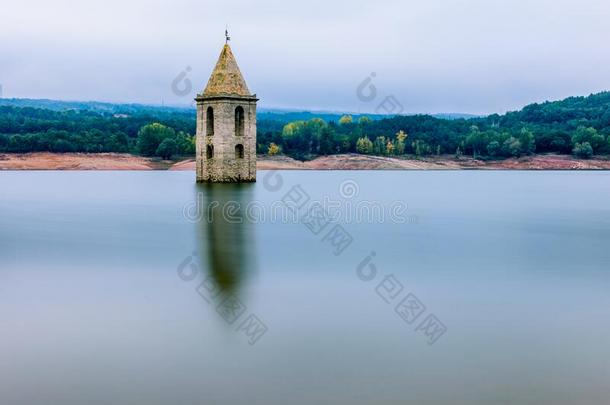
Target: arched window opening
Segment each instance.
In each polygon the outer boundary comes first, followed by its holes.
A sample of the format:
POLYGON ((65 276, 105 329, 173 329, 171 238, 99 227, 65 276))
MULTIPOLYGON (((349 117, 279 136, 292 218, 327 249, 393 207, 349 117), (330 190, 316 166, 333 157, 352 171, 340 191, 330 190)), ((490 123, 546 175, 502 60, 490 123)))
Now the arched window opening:
POLYGON ((235 111, 235 132, 236 136, 243 136, 244 134, 244 111, 243 107, 239 106, 238 106, 235 111))
POLYGON ((206 158, 208 159, 212 159, 214 154, 214 149, 213 145, 207 145, 206 150, 206 158))
POLYGON ((235 158, 238 159, 243 159, 244 157, 244 148, 242 144, 239 144, 235 146, 235 158))
POLYGON ((206 136, 210 136, 214 135, 214 114, 212 106, 207 108, 206 117, 206 136))

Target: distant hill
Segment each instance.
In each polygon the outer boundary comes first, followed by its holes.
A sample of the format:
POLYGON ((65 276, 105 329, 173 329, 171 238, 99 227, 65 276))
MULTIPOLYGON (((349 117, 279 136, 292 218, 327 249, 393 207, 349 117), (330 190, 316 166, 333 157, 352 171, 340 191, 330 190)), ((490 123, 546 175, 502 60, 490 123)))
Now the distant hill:
MULTIPOLYGON (((395 115, 370 114, 362 113, 338 112, 314 111, 298 111, 275 109, 260 108, 258 114, 260 119, 288 122, 303 120, 306 121, 315 118, 320 118, 328 122, 333 121, 337 121, 344 115, 351 115, 355 121, 364 116, 368 117, 374 120, 379 120, 394 117, 395 115)), ((447 119, 464 119, 480 117, 480 115, 457 113, 439 113, 430 115, 436 118, 447 119)), ((405 116, 417 115, 418 114, 409 114, 405 116)))
MULTIPOLYGON (((196 107, 176 106, 164 106, 141 104, 129 104, 88 101, 64 101, 45 99, 0 99, 0 105, 20 107, 41 108, 56 111, 76 110, 97 112, 101 113, 122 114, 163 113, 194 113, 196 107)), ((307 121, 313 118, 320 118, 326 121, 337 121, 345 114, 351 115, 356 120, 362 116, 366 116, 374 120, 378 120, 394 116, 390 115, 353 113, 346 112, 294 110, 288 109, 259 108, 257 112, 258 120, 265 120, 287 122, 303 120, 307 121)), ((473 118, 480 116, 470 114, 454 113, 438 113, 431 116, 446 119, 473 118)))
POLYGON ((521 110, 504 114, 502 119, 496 114, 488 117, 493 121, 497 120, 506 121, 517 120, 523 122, 545 123, 547 124, 560 123, 572 125, 572 127, 581 125, 592 126, 601 129, 609 126, 610 122, 610 91, 606 91, 586 96, 576 96, 557 101, 549 101, 542 103, 534 103, 526 106, 521 110))
POLYGON ((483 115, 468 114, 462 113, 439 113, 435 114, 429 114, 432 116, 436 118, 453 120, 454 119, 464 119, 479 118, 485 116, 483 115))
POLYGON ((260 108, 257 112, 257 118, 260 120, 265 120, 286 122, 299 121, 307 121, 317 117, 328 122, 333 121, 338 121, 342 116, 347 114, 351 116, 356 120, 363 116, 366 116, 374 120, 378 120, 389 117, 388 116, 372 114, 353 114, 342 112, 309 111, 299 111, 275 109, 260 108))
POLYGON ((25 107, 45 109, 56 111, 74 110, 118 114, 139 114, 148 112, 155 113, 161 112, 166 113, 178 113, 195 110, 195 108, 166 106, 159 106, 140 104, 130 104, 112 103, 92 101, 65 101, 45 99, 18 99, 14 98, 8 99, 4 98, 0 98, 0 105, 19 107, 25 107))

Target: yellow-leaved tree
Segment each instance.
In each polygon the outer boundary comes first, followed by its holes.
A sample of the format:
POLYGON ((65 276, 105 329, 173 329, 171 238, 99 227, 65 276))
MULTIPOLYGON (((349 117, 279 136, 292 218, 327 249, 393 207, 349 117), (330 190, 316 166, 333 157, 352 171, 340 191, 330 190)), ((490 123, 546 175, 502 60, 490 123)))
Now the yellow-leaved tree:
POLYGON ((350 115, 343 115, 339 120, 339 124, 342 125, 347 124, 351 124, 353 121, 353 117, 350 115))
POLYGON ((400 130, 396 135, 396 150, 399 155, 400 155, 404 154, 406 145, 406 140, 408 136, 409 135, 402 130, 400 130))
POLYGON ((268 148, 268 155, 271 156, 277 155, 280 151, 280 149, 278 145, 274 143, 271 143, 268 148))

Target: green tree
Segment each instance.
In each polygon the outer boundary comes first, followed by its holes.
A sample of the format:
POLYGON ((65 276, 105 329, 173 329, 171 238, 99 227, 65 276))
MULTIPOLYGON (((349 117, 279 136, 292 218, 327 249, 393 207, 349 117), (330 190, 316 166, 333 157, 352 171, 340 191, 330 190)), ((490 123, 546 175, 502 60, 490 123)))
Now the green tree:
POLYGON ((112 134, 109 139, 107 143, 106 148, 109 152, 119 152, 123 153, 129 151, 129 140, 126 134, 122 132, 117 132, 119 133, 112 134))
POLYGON ((303 129, 305 126, 305 121, 294 121, 296 122, 291 122, 285 125, 283 128, 282 132, 282 136, 286 138, 293 137, 300 133, 303 129))
POLYGON ((510 137, 503 142, 502 149, 502 153, 506 156, 510 156, 517 157, 521 156, 522 151, 522 147, 521 143, 518 139, 514 137, 510 137))
POLYGON ((471 125, 470 132, 465 141, 465 145, 471 149, 473 153, 473 157, 475 158, 479 155, 483 154, 482 152, 485 150, 489 142, 489 135, 485 132, 481 132, 477 125, 471 125))
POLYGON ((568 133, 554 133, 551 139, 549 149, 552 151, 562 153, 569 153, 570 148, 571 144, 571 139, 568 133))
POLYGON ((534 154, 536 147, 535 138, 532 132, 526 128, 522 128, 520 132, 519 141, 521 144, 521 149, 522 153, 528 154, 534 154))
POLYGON ((457 159, 459 159, 462 155, 462 151, 459 145, 456 149, 455 156, 453 156, 457 159))
POLYGON ((321 132, 319 143, 319 150, 320 154, 324 155, 328 155, 334 153, 334 134, 335 134, 333 129, 325 125, 321 132))
POLYGON ((501 151, 501 147, 499 142, 494 140, 495 141, 491 141, 487 146, 487 151, 490 156, 494 157, 498 155, 501 151))
POLYGON ((412 146, 416 156, 419 157, 423 156, 428 155, 431 153, 431 147, 424 141, 419 139, 412 142, 412 146))
POLYGON ((373 153, 377 155, 385 155, 386 153, 386 145, 387 141, 385 136, 378 136, 373 143, 373 153))
POLYGON ((336 141, 338 148, 339 152, 342 153, 348 152, 351 150, 352 144, 348 135, 338 135, 336 141))
POLYGON ((585 142, 583 143, 576 143, 573 149, 573 154, 578 157, 581 158, 587 159, 592 157, 594 150, 593 152, 593 147, 588 143, 590 142, 585 142))
POLYGON ((168 137, 161 142, 156 151, 156 155, 161 157, 166 160, 171 158, 175 154, 177 150, 177 142, 173 139, 168 137))
POLYGON ((154 156, 160 144, 166 139, 175 137, 175 130, 159 123, 152 123, 142 127, 138 133, 137 144, 137 148, 142 155, 149 156, 154 156))
POLYGON ((366 116, 361 116, 358 121, 359 121, 359 124, 367 124, 372 122, 372 119, 370 117, 366 116))
POLYGON ((357 152, 363 154, 371 154, 373 151, 373 144, 368 137, 362 137, 357 140, 356 147, 357 152))
POLYGON ((191 156, 195 155, 196 147, 196 140, 194 136, 191 136, 181 131, 176 136, 176 140, 177 148, 176 153, 182 155, 191 156))
POLYGON ((53 142, 52 149, 53 152, 62 153, 72 152, 75 150, 74 149, 73 145, 69 142, 63 139, 58 139, 53 142))
POLYGON ((592 148, 594 153, 603 147, 605 142, 603 135, 600 135, 595 128, 591 127, 586 128, 582 126, 577 129, 577 130, 573 136, 572 141, 574 145, 581 144, 588 143, 592 148))
POLYGON ((319 153, 319 144, 322 132, 328 126, 326 122, 319 118, 314 118, 308 121, 297 121, 286 124, 283 128, 281 144, 283 145, 284 152, 295 156, 300 157, 314 153, 319 153))

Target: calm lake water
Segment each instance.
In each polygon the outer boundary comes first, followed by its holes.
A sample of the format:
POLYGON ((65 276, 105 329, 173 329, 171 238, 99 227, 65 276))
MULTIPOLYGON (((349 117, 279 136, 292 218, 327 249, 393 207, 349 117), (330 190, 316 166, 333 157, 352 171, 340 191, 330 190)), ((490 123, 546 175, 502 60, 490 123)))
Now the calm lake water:
POLYGON ((417 171, 335 172, 290 171, 273 173, 260 171, 257 184, 197 186, 191 172, 0 172, 0 404, 609 404, 610 396, 610 172, 555 172, 417 171), (297 213, 297 219, 273 215, 273 210, 297 213), (326 213, 320 213, 316 201, 326 204, 326 213))

